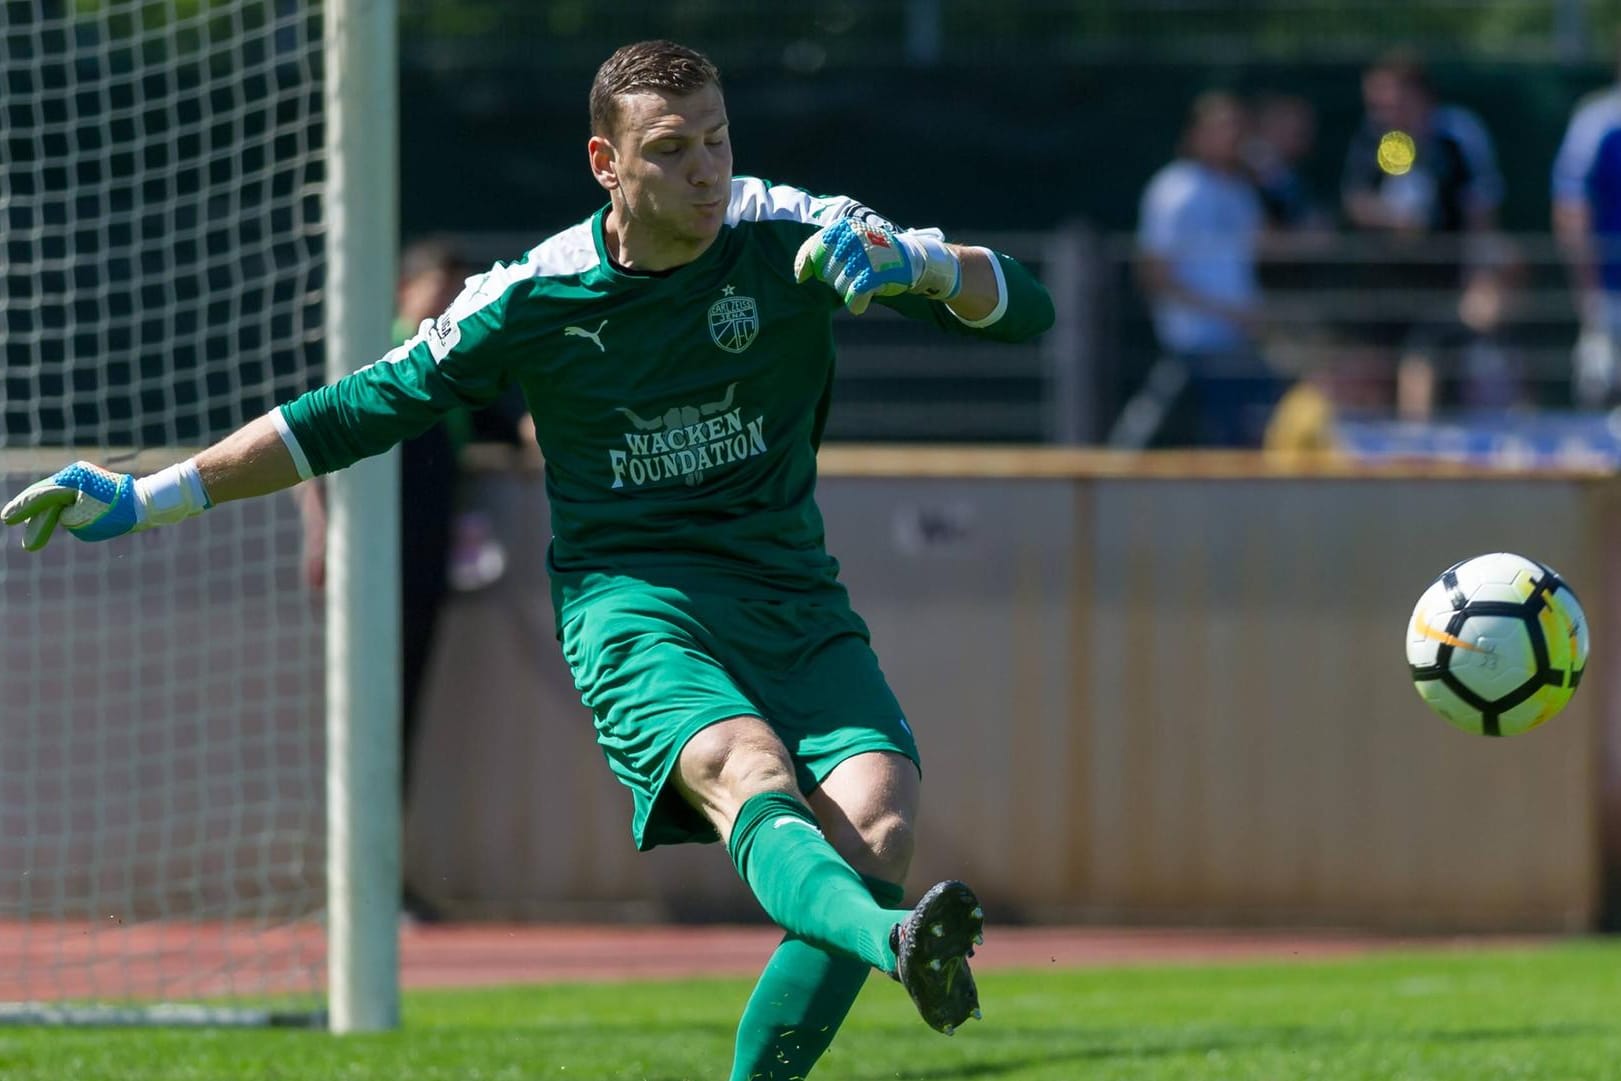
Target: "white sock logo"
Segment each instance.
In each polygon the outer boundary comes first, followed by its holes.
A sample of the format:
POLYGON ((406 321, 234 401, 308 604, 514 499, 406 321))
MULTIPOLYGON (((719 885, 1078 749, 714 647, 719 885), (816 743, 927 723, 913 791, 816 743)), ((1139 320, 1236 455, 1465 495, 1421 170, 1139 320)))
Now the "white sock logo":
POLYGON ((774 830, 780 829, 787 825, 797 825, 811 830, 821 836, 821 831, 815 826, 801 818, 784 815, 773 821, 772 826, 774 830))

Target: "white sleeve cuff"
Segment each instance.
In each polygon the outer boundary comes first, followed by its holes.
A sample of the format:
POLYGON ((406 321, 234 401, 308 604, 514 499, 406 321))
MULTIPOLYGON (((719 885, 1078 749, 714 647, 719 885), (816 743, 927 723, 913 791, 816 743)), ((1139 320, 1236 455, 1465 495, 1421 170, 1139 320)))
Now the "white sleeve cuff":
POLYGON ((1008 298, 1008 288, 999 260, 993 252, 983 247, 972 249, 984 253, 989 261, 994 273, 997 290, 997 302, 994 308, 987 316, 977 320, 968 320, 959 315, 948 306, 948 310, 964 325, 973 328, 983 328, 994 324, 1005 314, 1008 298))
POLYGON ((308 480, 315 478, 306 455, 286 420, 281 407, 277 407, 270 412, 269 416, 276 430, 290 453, 301 479, 308 480))
POLYGON ((194 459, 188 459, 150 476, 135 480, 135 496, 140 509, 141 528, 175 523, 200 514, 212 506, 203 484, 194 459))

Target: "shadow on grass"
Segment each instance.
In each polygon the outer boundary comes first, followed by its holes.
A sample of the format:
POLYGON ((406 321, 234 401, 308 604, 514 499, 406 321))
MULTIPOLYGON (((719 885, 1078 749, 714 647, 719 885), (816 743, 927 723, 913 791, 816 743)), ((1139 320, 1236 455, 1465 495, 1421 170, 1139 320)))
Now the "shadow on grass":
MULTIPOLYGON (((1293 1026, 1246 1028, 1225 1033, 1190 1034, 1185 1038, 1127 1041, 1111 1037, 1111 1033, 1083 1031, 1061 1037, 1091 1045, 1032 1054, 895 1072, 886 1069, 881 1075, 856 1074, 851 1077, 880 1076, 886 1081, 951 1081, 955 1079, 988 1079, 1062 1063, 1078 1064, 1111 1059, 1151 1059, 1225 1051, 1319 1048, 1369 1042, 1368 1032, 1293 1026)), ((1567 1038, 1616 1034, 1615 1028, 1582 1024, 1550 1024, 1533 1026, 1398 1031, 1378 1037, 1383 1043, 1464 1043, 1567 1038)), ((1052 1042, 1057 1033, 1050 1029, 1029 1030, 1030 1039, 1052 1042)), ((1019 1032, 997 1034, 1006 1043, 1019 1038, 1019 1032)), ((995 1049, 987 1046, 983 1054, 995 1055, 995 1049)), ((682 1081, 673 1077, 658 1081, 682 1081)))

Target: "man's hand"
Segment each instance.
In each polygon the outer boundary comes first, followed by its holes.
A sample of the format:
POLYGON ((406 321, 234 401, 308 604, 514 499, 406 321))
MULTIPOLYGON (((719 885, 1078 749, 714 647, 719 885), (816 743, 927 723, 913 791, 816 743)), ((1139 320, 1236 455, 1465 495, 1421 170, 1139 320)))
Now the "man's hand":
POLYGON ((865 311, 873 296, 889 296, 912 292, 940 301, 952 300, 961 289, 962 273, 959 259, 940 239, 927 233, 895 231, 884 226, 845 218, 815 233, 802 244, 795 257, 795 276, 800 283, 815 277, 833 288, 853 315, 865 311))
POLYGON ((116 473, 81 460, 26 488, 0 510, 0 520, 9 526, 25 525, 23 548, 35 552, 46 545, 59 522, 78 539, 88 541, 106 540, 148 527, 144 504, 137 496, 134 476, 116 473))

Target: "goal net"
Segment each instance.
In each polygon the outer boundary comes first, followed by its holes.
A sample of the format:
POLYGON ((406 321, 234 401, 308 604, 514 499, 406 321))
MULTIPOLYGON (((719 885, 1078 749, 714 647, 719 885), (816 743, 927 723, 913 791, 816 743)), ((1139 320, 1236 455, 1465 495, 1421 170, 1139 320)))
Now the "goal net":
MULTIPOLYGON (((37 555, 21 551, 19 530, 0 532, 0 1021, 319 1021, 326 988, 326 853, 322 606, 301 581, 301 524, 288 497, 220 506, 201 521, 95 546, 59 539, 37 555)), ((320 380, 325 228, 321 3, 296 0, 0 0, 0 349, 0 482, 6 495, 79 457, 137 473, 171 463, 320 380)))

